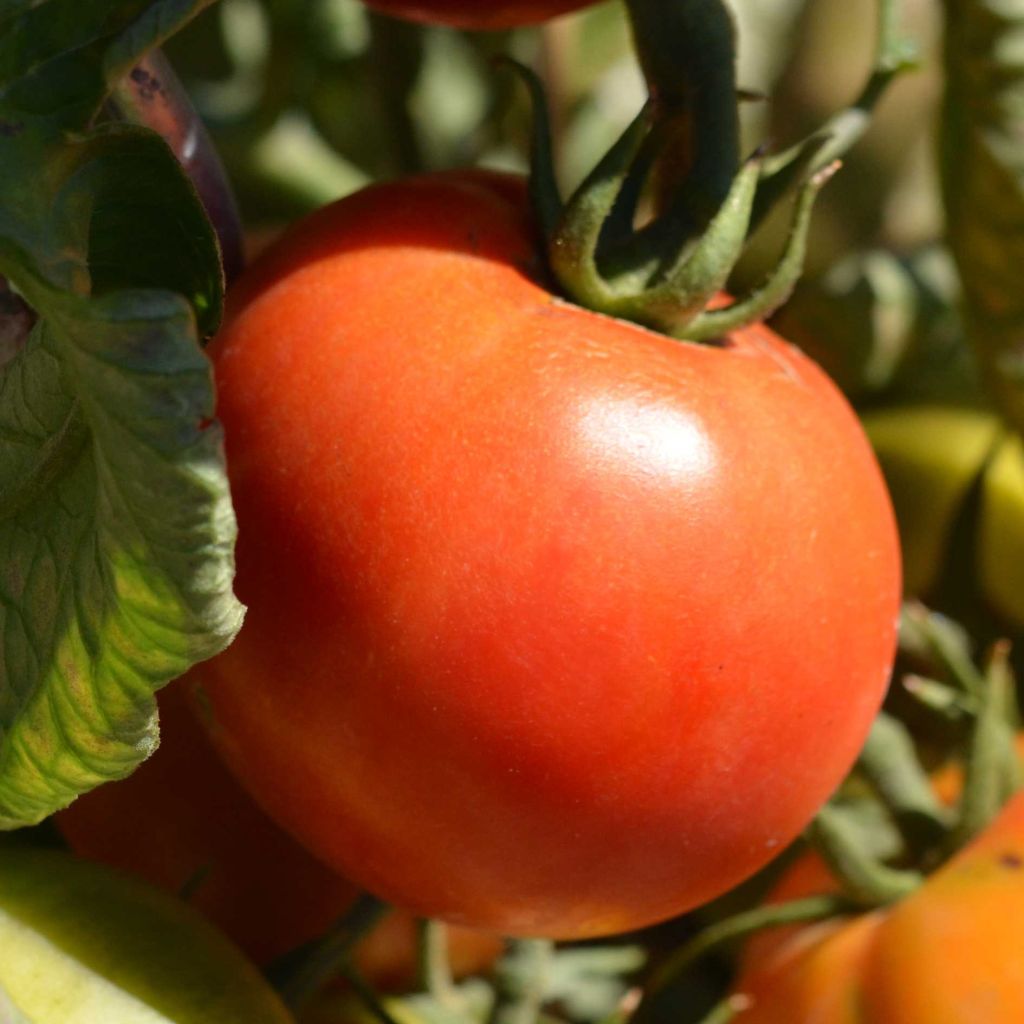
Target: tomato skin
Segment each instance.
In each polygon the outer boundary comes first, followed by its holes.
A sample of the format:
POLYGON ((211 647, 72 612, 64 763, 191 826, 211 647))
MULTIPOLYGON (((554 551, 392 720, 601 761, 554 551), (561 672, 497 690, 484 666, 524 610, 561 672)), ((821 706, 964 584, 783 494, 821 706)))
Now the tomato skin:
POLYGON ((900 589, 896 530, 877 466, 852 411, 815 365, 761 326, 737 333, 721 347, 680 343, 560 301, 541 285, 521 179, 468 171, 373 187, 315 214, 272 248, 233 294, 227 324, 212 346, 239 531, 237 589, 250 611, 237 643, 196 671, 215 738, 236 772, 271 815, 321 857, 384 898, 423 914, 508 933, 577 937, 627 930, 702 903, 758 868, 797 833, 850 767, 880 702, 891 666, 900 589))
MULTIPOLYGON (((324 933, 352 903, 358 887, 321 863, 264 814, 225 767, 187 705, 184 689, 175 683, 159 694, 161 741, 158 751, 128 778, 95 789, 55 816, 54 822, 71 849, 81 857, 113 867, 174 894, 188 889, 188 902, 228 935, 260 967, 324 933)), ((363 975, 379 988, 399 988, 413 982, 416 972, 415 923, 408 915, 397 912, 387 915, 359 944, 356 961, 363 975)), ((487 968, 500 952, 500 942, 490 935, 454 928, 449 937, 451 963, 457 976, 487 968)))
POLYGON ((441 24, 465 29, 494 30, 536 24, 588 5, 595 0, 492 0, 389 0, 366 0, 368 5, 382 13, 419 22, 441 24))
MULTIPOLYGON (((833 922, 758 936, 749 944, 737 990, 750 997, 751 1005, 733 1018, 741 1024, 905 1024, 1014 1024, 1024 1018, 1024 974, 1019 956, 1024 940, 1024 794, 1016 795, 986 831, 926 881, 921 888, 892 908, 864 915, 845 923, 833 922)), ((804 860, 784 882, 773 899, 784 900, 831 888, 816 861, 804 860)))

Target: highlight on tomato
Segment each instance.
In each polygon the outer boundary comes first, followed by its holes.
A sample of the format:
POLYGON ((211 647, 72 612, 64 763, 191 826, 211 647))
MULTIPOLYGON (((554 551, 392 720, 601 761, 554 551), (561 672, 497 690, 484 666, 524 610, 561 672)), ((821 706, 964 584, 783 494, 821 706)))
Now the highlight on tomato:
MULTIPOLYGON (((171 893, 187 892, 189 903, 217 926, 261 966, 322 935, 348 909, 358 893, 356 886, 320 862, 269 819, 256 805, 226 769, 188 707, 182 687, 175 683, 159 693, 161 743, 156 753, 128 778, 103 786, 80 798, 53 819, 71 849, 82 857, 114 867, 171 893)), ((400 987, 413 981, 416 965, 415 923, 409 915, 397 912, 386 915, 360 942, 354 958, 362 974, 380 988, 400 987)), ((448 935, 452 967, 457 975, 485 970, 500 951, 500 941, 491 935, 453 928, 448 935)))
POLYGON ((240 637, 227 652, 192 673, 212 736, 235 772, 268 813, 325 862, 376 894, 416 913, 510 934, 580 937, 630 930, 705 902, 757 869, 799 832, 851 765, 883 695, 892 661, 900 589, 897 535, 882 479, 856 418, 821 370, 760 324, 728 334, 715 345, 680 342, 558 299, 546 286, 521 178, 461 171, 375 186, 314 214, 280 239, 235 287, 226 324, 211 346, 239 532, 237 590, 250 611, 240 637))

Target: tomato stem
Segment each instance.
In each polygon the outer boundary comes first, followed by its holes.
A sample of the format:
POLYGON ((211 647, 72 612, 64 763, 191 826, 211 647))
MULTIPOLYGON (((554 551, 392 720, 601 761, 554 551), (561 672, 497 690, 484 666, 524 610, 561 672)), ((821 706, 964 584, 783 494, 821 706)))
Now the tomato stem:
POLYGON ((888 866, 870 852, 862 831, 841 807, 831 803, 822 807, 807 830, 806 839, 827 864, 831 872, 841 884, 846 895, 862 907, 878 907, 901 899, 918 888, 923 880, 922 874, 916 871, 896 869, 888 866))
POLYGON ((532 111, 529 160, 530 166, 528 185, 531 204, 543 238, 548 239, 553 235, 562 216, 563 205, 558 186, 554 160, 550 111, 543 82, 533 70, 508 56, 502 55, 495 59, 495 66, 507 68, 516 74, 528 90, 532 111))
POLYGON ((812 169, 819 169, 844 155, 856 144, 870 125, 873 110, 894 79, 900 75, 917 67, 919 59, 916 44, 900 31, 901 9, 900 0, 876 0, 878 9, 876 43, 873 66, 865 86, 852 105, 833 116, 808 139, 780 154, 767 162, 766 173, 771 174, 800 157, 802 151, 809 143, 813 151, 812 169))
POLYGON ((398 175, 418 174, 425 168, 419 136, 409 107, 410 96, 419 76, 423 55, 423 29, 418 25, 369 10, 370 50, 372 74, 381 110, 388 130, 385 137, 390 141, 391 162, 398 175))
POLYGON ((912 855, 916 858, 922 856, 946 839, 949 832, 949 816, 936 797, 927 773, 921 764, 911 735, 902 722, 883 711, 877 716, 858 761, 859 768, 891 813, 912 855))
MULTIPOLYGON (((298 1013, 321 989, 344 968, 350 967, 350 958, 356 945, 390 909, 388 905, 370 894, 362 893, 343 916, 320 938, 283 957, 268 968, 267 975, 277 989, 286 1005, 298 1013)), ((352 972, 346 970, 347 977, 352 972)))
POLYGON ((626 0, 637 50, 650 91, 650 102, 564 205, 556 185, 547 108, 539 79, 520 68, 535 107, 530 192, 554 277, 569 298, 593 310, 635 321, 679 339, 709 341, 773 313, 789 296, 802 270, 813 202, 838 165, 837 158, 862 135, 868 113, 892 77, 907 67, 906 46, 896 32, 898 0, 879 0, 880 31, 876 66, 857 104, 833 118, 823 129, 772 159, 759 154, 740 160, 738 108, 741 99, 735 80, 735 31, 724 0, 626 0), (795 188, 797 193, 788 240, 776 265, 759 287, 723 308, 707 309, 726 283, 751 234, 768 212, 795 188))
POLYGON ((807 897, 779 904, 770 904, 739 913, 710 925, 674 952, 647 981, 642 1002, 632 1020, 632 1024, 643 1024, 652 1012, 652 1007, 659 994, 673 987, 698 961, 711 952, 723 946, 765 929, 797 924, 803 924, 856 913, 862 908, 843 895, 826 894, 807 897))
POLYGON ((417 924, 417 945, 419 978, 421 987, 431 995, 439 1005, 451 1008, 461 1008, 461 1001, 452 976, 448 950, 448 928, 443 922, 433 919, 418 919, 417 924))
POLYGON ((787 301, 802 273, 805 257, 812 210, 819 191, 839 166, 838 161, 811 176, 800 189, 787 242, 781 257, 766 279, 743 299, 712 310, 705 310, 685 327, 686 336, 695 341, 712 340, 740 327, 754 319, 763 319, 770 315, 787 301))
POLYGON ((350 961, 347 960, 340 965, 337 973, 352 989, 379 1024, 399 1024, 398 1020, 393 1016, 388 1007, 375 990, 350 961))
POLYGON ((656 122, 670 127, 672 142, 667 148, 671 159, 662 163, 662 189, 671 196, 662 225, 676 236, 682 224, 684 234, 692 224, 706 224, 727 199, 740 166, 738 95, 736 80, 736 35, 733 20, 724 0, 626 0, 636 51, 648 85, 656 122))
POLYGON ((1006 801, 1021 784, 1019 760, 1014 745, 1014 736, 1018 723, 1015 694, 1016 684, 1009 662, 1009 643, 1002 641, 993 646, 988 658, 984 676, 985 684, 970 738, 965 767, 964 787, 954 828, 949 838, 947 853, 952 854, 977 835, 996 817, 1006 801))

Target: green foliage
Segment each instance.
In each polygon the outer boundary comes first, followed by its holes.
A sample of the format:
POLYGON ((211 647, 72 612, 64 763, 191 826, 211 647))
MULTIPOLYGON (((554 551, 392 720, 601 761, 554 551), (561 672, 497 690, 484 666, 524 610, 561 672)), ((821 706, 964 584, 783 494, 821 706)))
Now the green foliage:
POLYGON ((942 124, 942 170, 949 239, 963 282, 968 329, 998 404, 1018 429, 1024 429, 1024 291, 1020 286, 1020 269, 1024 262, 1024 144, 1024 6, 1002 0, 946 0, 946 90, 942 124))
POLYGON ((0 805, 0 826, 10 828, 39 820, 98 782, 125 775, 156 746, 154 690, 227 644, 239 627, 241 611, 231 591, 234 526, 213 404, 211 373, 198 341, 219 321, 222 286, 216 240, 187 178, 164 143, 147 129, 96 123, 106 93, 139 56, 197 11, 201 2, 49 2, 6 6, 0 26, 0 196, 0 270, 39 317, 31 333, 0 368, 0 805))

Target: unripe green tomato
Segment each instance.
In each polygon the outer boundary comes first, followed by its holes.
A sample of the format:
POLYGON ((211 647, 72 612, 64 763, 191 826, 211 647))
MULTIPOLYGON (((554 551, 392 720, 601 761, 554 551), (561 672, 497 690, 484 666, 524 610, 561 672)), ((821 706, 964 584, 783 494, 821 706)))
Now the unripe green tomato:
POLYGON ((986 595, 995 610, 1013 624, 1024 626, 1024 446, 1019 435, 1006 436, 994 454, 984 476, 982 496, 983 508, 978 540, 978 564, 986 595))
POLYGON ((927 597, 937 584, 948 555, 953 527, 975 484, 980 488, 977 520, 974 525, 976 581, 989 605, 1009 623, 1024 627, 1024 452, 1019 438, 1011 434, 995 415, 982 410, 928 405, 881 410, 862 417, 888 484, 898 520, 904 560, 904 586, 907 596, 927 597))
POLYGON ((138 882, 59 851, 12 846, 0 849, 0 1021, 17 1011, 32 1024, 291 1024, 292 1017, 253 966, 223 937, 180 901, 138 882))

